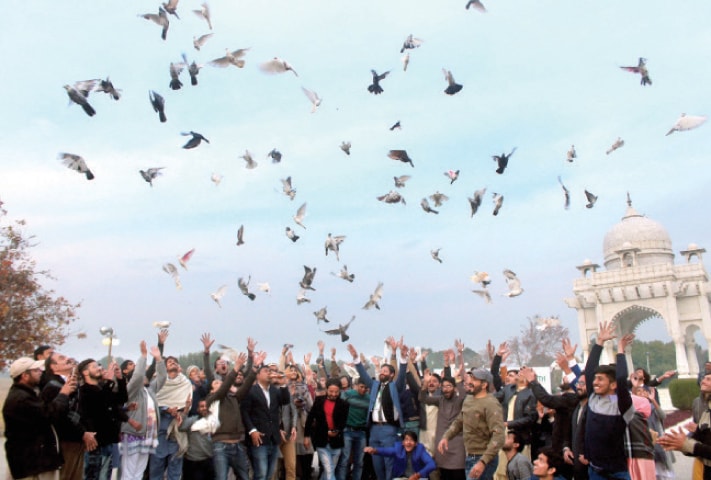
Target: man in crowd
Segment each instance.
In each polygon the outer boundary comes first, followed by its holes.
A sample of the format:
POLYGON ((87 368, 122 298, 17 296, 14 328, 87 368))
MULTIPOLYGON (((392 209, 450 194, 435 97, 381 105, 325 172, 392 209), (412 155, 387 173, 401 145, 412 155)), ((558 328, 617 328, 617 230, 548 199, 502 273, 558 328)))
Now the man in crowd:
POLYGON ((358 377, 354 383, 354 388, 342 393, 342 396, 349 406, 345 429, 343 434, 344 438, 344 443, 336 472, 337 480, 347 480, 349 470, 352 463, 351 480, 361 480, 363 468, 364 450, 366 445, 367 419, 369 400, 366 383, 362 378, 358 377))
POLYGON ((304 435, 304 444, 307 449, 312 441, 320 462, 323 467, 323 480, 336 480, 336 470, 344 441, 343 432, 345 428, 348 415, 349 406, 348 402, 340 397, 341 384, 339 378, 330 378, 327 382, 326 395, 317 397, 307 417, 304 435))

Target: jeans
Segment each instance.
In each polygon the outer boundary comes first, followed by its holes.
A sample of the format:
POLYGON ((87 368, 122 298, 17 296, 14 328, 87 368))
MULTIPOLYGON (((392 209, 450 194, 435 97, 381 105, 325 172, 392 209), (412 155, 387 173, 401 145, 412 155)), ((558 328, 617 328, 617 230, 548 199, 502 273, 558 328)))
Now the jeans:
MULTIPOLYGON (((498 465, 498 455, 496 455, 491 462, 487 464, 484 470, 478 480, 492 480, 497 469, 498 465)), ((467 476, 467 478, 471 478, 469 474, 471 470, 474 466, 481 459, 482 455, 467 455, 465 462, 465 473, 467 476)))
MULTIPOLYGON (((398 439, 398 428, 392 425, 372 425, 370 432, 370 446, 377 448, 394 446, 398 439)), ((373 466, 378 480, 388 480, 392 478, 393 457, 384 457, 380 455, 372 455, 373 466)))
POLYGON ((260 446, 250 446, 250 451, 252 458, 252 465, 254 472, 253 480, 266 480, 271 479, 275 470, 278 459, 279 453, 278 445, 267 445, 263 444, 260 446))
POLYGON ((165 411, 161 411, 159 419, 158 440, 158 444, 155 453, 151 454, 149 461, 149 476, 150 480, 163 480, 166 470, 168 475, 168 480, 180 480, 182 472, 182 457, 177 457, 178 447, 178 442, 168 437, 167 432, 169 425, 173 422, 173 417, 165 411))
POLYGON ((111 476, 111 464, 113 447, 110 443, 109 445, 101 446, 90 452, 85 452, 84 457, 84 480, 109 480, 111 476))
POLYGON ((230 467, 238 480, 249 480, 248 467, 248 460, 246 448, 242 442, 235 443, 213 442, 213 461, 216 480, 227 480, 229 471, 230 467))
POLYGON ((589 466, 588 470, 589 480, 608 480, 612 479, 625 480, 630 480, 630 475, 628 471, 612 472, 602 472, 593 468, 592 466, 589 466))
POLYGON ((344 444, 338 464, 336 474, 337 480, 347 480, 348 472, 350 464, 350 457, 353 456, 352 462, 353 466, 351 480, 361 480, 363 467, 364 449, 366 445, 366 432, 363 430, 355 430, 347 427, 344 431, 344 444))
POLYGON ((328 445, 325 447, 320 447, 316 449, 319 460, 323 466, 323 474, 320 480, 336 480, 336 470, 341 452, 341 448, 333 448, 328 445))

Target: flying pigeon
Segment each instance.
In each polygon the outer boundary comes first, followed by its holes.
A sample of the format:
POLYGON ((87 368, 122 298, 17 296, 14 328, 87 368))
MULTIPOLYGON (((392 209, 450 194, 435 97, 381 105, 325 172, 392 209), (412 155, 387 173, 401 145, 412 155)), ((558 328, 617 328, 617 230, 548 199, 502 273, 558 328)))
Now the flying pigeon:
POLYGON ((164 40, 166 40, 169 27, 169 22, 168 15, 166 11, 163 7, 159 7, 159 14, 153 14, 150 13, 146 14, 139 14, 138 16, 151 21, 162 27, 161 38, 164 40))
POLYGON ((406 204, 405 199, 397 192, 392 190, 386 194, 376 197, 379 201, 392 204, 395 203, 401 203, 406 204))
POLYGON ((294 222, 303 228, 306 229, 302 222, 305 217, 306 213, 306 209, 307 203, 303 203, 299 208, 296 213, 293 217, 294 222))
POLYGON ((466 9, 468 9, 472 7, 480 11, 485 13, 486 9, 484 5, 482 4, 480 0, 469 0, 466 5, 466 9))
POLYGON ((184 61, 184 66, 188 67, 188 73, 190 77, 191 81, 191 85, 194 86, 198 85, 197 75, 199 74, 200 70, 203 66, 198 64, 194 61, 190 63, 187 59, 187 57, 183 52, 182 57, 184 61))
POLYGON ((406 181, 410 179, 412 177, 409 175, 400 175, 402 176, 397 176, 393 177, 395 186, 396 188, 400 188, 405 187, 406 181))
POLYGON ((537 324, 535 328, 540 331, 543 331, 549 328, 554 327, 560 327, 560 318, 556 316, 551 317, 540 317, 536 318, 536 324, 537 324))
POLYGON ((470 218, 474 216, 478 209, 481 205, 483 197, 486 192, 486 188, 474 191, 473 197, 468 198, 470 205, 471 212, 470 214, 470 218))
POLYGON ((410 57, 409 52, 406 52, 401 59, 401 61, 403 65, 403 71, 406 71, 408 67, 410 59, 410 57))
POLYGON ((294 75, 298 77, 298 74, 288 62, 278 57, 274 57, 273 59, 262 63, 259 67, 262 72, 269 74, 275 74, 284 73, 290 70, 294 75))
POLYGON ((295 242, 300 238, 290 227, 286 227, 285 231, 286 233, 287 238, 288 238, 293 242, 295 242))
POLYGON ((244 225, 240 225, 237 232, 237 240, 236 245, 239 246, 243 244, 244 244, 243 236, 244 234, 244 225))
POLYGON ((343 266, 338 274, 331 272, 333 276, 334 275, 351 283, 354 281, 355 274, 349 274, 347 267, 347 265, 343 265, 343 266))
POLYGON ((572 144, 570 150, 567 151, 566 158, 567 161, 572 163, 575 158, 577 158, 577 155, 574 144, 573 146, 572 144))
POLYGON ((162 174, 161 170, 165 167, 153 167, 146 170, 139 170, 139 172, 142 177, 151 187, 153 186, 152 181, 158 176, 162 174))
POLYGON ((211 22, 210 13, 209 7, 207 3, 202 3, 201 6, 202 8, 199 10, 193 10, 193 11, 198 17, 203 18, 205 19, 207 23, 210 30, 212 30, 212 26, 211 22))
POLYGON ((208 40, 215 34, 213 33, 209 33, 207 34, 202 35, 199 37, 193 37, 193 45, 196 50, 200 51, 201 47, 203 47, 207 41, 208 40))
POLYGON ((312 108, 311 113, 315 113, 316 109, 322 104, 322 100, 317 93, 306 88, 302 87, 303 92, 312 104, 312 108))
POLYGON ((341 145, 340 146, 341 150, 348 155, 350 155, 351 142, 342 141, 341 145))
POLYGON ((514 153, 517 147, 514 147, 511 152, 507 156, 504 152, 500 155, 496 155, 492 156, 493 160, 497 162, 498 167, 496 170, 496 174, 503 174, 508 165, 509 159, 514 153))
POLYGON ((175 63, 171 62, 169 68, 169 72, 171 79, 169 86, 172 90, 179 90, 183 85, 179 78, 180 73, 183 71, 185 64, 183 63, 175 63))
POLYGON ((504 269, 503 273, 506 278, 507 285, 510 290, 504 296, 511 297, 517 296, 524 292, 522 288, 521 289, 520 281, 514 272, 508 269, 504 269))
POLYGON ((704 116, 687 115, 683 112, 675 124, 666 134, 666 137, 676 131, 684 131, 694 129, 700 126, 705 123, 708 117, 704 116))
POLYGON ((264 282, 260 283, 257 283, 257 285, 260 291, 267 293, 265 294, 270 294, 271 290, 271 288, 268 282, 264 282))
POLYGON ((106 80, 100 80, 96 87, 96 91, 105 93, 111 96, 114 100, 119 101, 121 94, 121 90, 115 88, 111 81, 109 77, 107 77, 106 80))
POLYGON ((338 261, 339 261, 339 252, 340 244, 345 240, 346 236, 342 235, 333 236, 329 232, 327 238, 325 241, 325 255, 328 255, 329 250, 334 252, 338 261))
POLYGON ((620 148, 625 144, 624 140, 619 137, 617 139, 606 152, 607 155, 620 148))
POLYGON ((458 178, 460 173, 460 170, 452 171, 454 170, 449 170, 443 173, 446 176, 450 179, 450 185, 454 183, 458 178))
POLYGON ((306 302, 310 303, 311 301, 310 299, 306 297, 306 290, 304 289, 300 289, 296 296, 297 305, 299 305, 306 302))
POLYGON ((420 203, 420 204, 422 208, 426 213, 431 213, 436 214, 440 213, 438 211, 431 208, 427 199, 428 198, 423 198, 420 203))
POLYGON ((316 273, 316 267, 311 268, 305 265, 304 266, 304 275, 302 279, 299 283, 300 287, 306 290, 306 289, 311 290, 315 290, 312 286, 313 281, 316 273))
POLYGON ((563 183, 561 178, 562 177, 558 176, 558 181, 562 188, 564 192, 565 201, 564 206, 565 210, 569 209, 570 203, 570 196, 569 191, 563 183))
POLYGON ((404 53, 406 49, 414 49, 419 47, 424 41, 418 38, 413 37, 411 33, 405 40, 401 49, 400 53, 404 53))
POLYGON ((167 3, 162 3, 162 5, 166 12, 175 16, 179 19, 179 17, 177 13, 177 6, 179 2, 179 0, 169 0, 169 2, 167 3))
POLYGON ((409 163, 414 169, 414 164, 411 158, 407 154, 406 150, 390 150, 388 154, 389 158, 400 161, 404 163, 409 163))
POLYGON ((503 195, 494 192, 493 195, 494 208, 493 213, 494 216, 498 215, 499 212, 502 206, 504 198, 503 195))
POLYGON ((65 153, 63 152, 58 154, 58 158, 69 168, 85 175, 87 180, 92 180, 96 177, 94 175, 88 167, 84 159, 80 155, 69 153, 65 153))
POLYGON ((598 198, 597 196, 587 190, 584 191, 588 204, 587 202, 586 207, 587 208, 593 208, 598 198))
POLYGON ((313 313, 317 320, 317 324, 322 321, 328 323, 331 321, 326 318, 327 312, 327 308, 326 306, 313 313))
POLYGON ((165 263, 162 267, 163 271, 167 273, 173 278, 175 283, 176 289, 181 290, 182 286, 179 276, 178 271, 175 265, 171 263, 165 263))
POLYGON ((323 331, 323 332, 330 335, 340 335, 342 343, 348 341, 350 337, 346 333, 349 326, 355 318, 355 316, 351 316, 353 317, 344 325, 339 325, 339 328, 323 331))
POLYGON ((216 185, 214 186, 219 186, 219 185, 223 178, 224 177, 220 174, 213 172, 211 175, 211 181, 216 185))
POLYGON ((245 64, 245 60, 243 58, 249 49, 248 47, 243 49, 239 49, 232 51, 225 48, 226 52, 225 56, 212 60, 209 65, 221 68, 224 68, 233 65, 239 68, 243 68, 245 64))
POLYGON ((255 300, 256 296, 256 295, 248 291, 248 286, 251 279, 250 275, 246 281, 246 283, 242 277, 238 278, 238 285, 242 294, 248 297, 251 301, 255 300))
POLYGON ((488 286, 491 282, 490 275, 486 272, 481 272, 475 271, 473 275, 469 278, 474 283, 480 283, 484 288, 488 286))
POLYGON ((193 131, 188 132, 181 132, 181 135, 186 136, 191 136, 187 143, 181 148, 185 149, 192 149, 198 147, 202 141, 209 143, 211 142, 201 134, 193 131))
POLYGON ((439 253, 441 249, 442 248, 437 248, 439 249, 431 250, 430 253, 431 255, 434 260, 440 263, 443 263, 442 259, 439 257, 439 253))
POLYGON ((239 157, 245 160, 247 169, 252 169, 257 168, 258 164, 253 158, 251 154, 248 150, 246 150, 244 155, 243 155, 239 157))
POLYGON ((195 248, 193 248, 187 252, 180 257, 179 258, 179 263, 183 268, 187 270, 187 263, 191 258, 195 252, 195 248))
POLYGON ((463 86, 461 84, 457 84, 454 79, 452 73, 448 70, 443 68, 442 70, 447 81, 449 86, 443 92, 450 96, 455 94, 462 90, 463 86))
POLYGON ((450 200, 449 199, 449 197, 437 191, 435 193, 429 196, 429 199, 433 201, 435 207, 440 207, 444 201, 450 200))
POLYGON ((370 296, 367 302, 362 308, 367 310, 373 307, 379 310, 380 308, 378 301, 383 297, 382 296, 383 283, 379 282, 374 292, 370 296))
POLYGON ((210 296, 221 309, 222 307, 220 301, 225 294, 227 289, 227 285, 222 285, 214 292, 210 294, 210 296))
POLYGON ((282 154, 275 148, 273 148, 267 155, 268 157, 272 159, 272 163, 280 163, 282 158, 282 154))
POLYGON ((368 91, 373 94, 378 95, 384 91, 380 85, 380 81, 386 78, 390 72, 387 71, 379 75, 375 70, 371 70, 372 78, 372 84, 368 86, 368 91))
POLYGON ((401 123, 398 119, 398 121, 390 127, 389 128, 390 131, 394 131, 396 129, 401 129, 401 123))
POLYGON ((491 296, 488 290, 489 289, 484 288, 482 289, 473 289, 472 292, 478 295, 484 299, 485 300, 487 304, 491 304, 492 302, 491 296))
POLYGON ((171 326, 171 322, 169 321, 154 321, 153 323, 153 327, 155 328, 162 329, 166 329, 170 327, 171 326))
POLYGON ((641 78, 640 85, 644 86, 653 84, 649 76, 648 70, 646 66, 646 59, 641 57, 638 60, 638 66, 621 66, 620 68, 626 71, 634 73, 640 74, 641 78))
POLYGON ((154 110, 156 112, 159 114, 159 120, 163 123, 167 121, 165 113, 165 100, 161 95, 156 92, 151 90, 149 93, 149 99, 154 110))
POLYGON ((291 180, 291 176, 290 176, 285 179, 281 179, 283 193, 291 199, 292 201, 295 197, 296 191, 292 186, 291 180))
POLYGON ((85 113, 89 116, 93 116, 97 113, 87 100, 89 94, 94 88, 98 80, 88 80, 84 81, 79 81, 71 85, 63 85, 71 102, 75 103, 81 106, 85 113))

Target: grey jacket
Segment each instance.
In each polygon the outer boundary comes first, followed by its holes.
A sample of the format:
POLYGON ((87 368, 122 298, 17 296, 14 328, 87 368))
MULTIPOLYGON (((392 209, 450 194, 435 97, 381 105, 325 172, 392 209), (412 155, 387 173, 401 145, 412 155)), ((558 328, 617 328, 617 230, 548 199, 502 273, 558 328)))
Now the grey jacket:
POLYGON ((135 430, 128 422, 124 422, 121 427, 121 432, 142 437, 146 436, 147 414, 149 402, 153 402, 152 404, 157 417, 159 417, 158 403, 155 397, 155 393, 161 389, 167 378, 167 373, 164 360, 156 363, 156 378, 151 382, 149 386, 145 387, 144 383, 147 361, 146 356, 140 356, 136 363, 135 369, 131 378, 127 385, 128 403, 137 403, 136 408, 128 412, 129 417, 141 424, 141 430, 135 430))

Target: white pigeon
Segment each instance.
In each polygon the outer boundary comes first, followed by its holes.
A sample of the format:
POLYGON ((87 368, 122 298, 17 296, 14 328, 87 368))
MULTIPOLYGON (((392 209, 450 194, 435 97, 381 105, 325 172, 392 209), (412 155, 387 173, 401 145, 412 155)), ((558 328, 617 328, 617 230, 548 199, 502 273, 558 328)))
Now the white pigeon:
POLYGON ((570 150, 567 151, 566 158, 568 162, 573 162, 576 157, 577 159, 577 155, 574 144, 573 146, 572 144, 570 150))
POLYGON ((374 292, 370 295, 368 300, 362 308, 367 310, 373 307, 380 310, 379 302, 382 297, 383 283, 379 282, 374 292))
POLYGON ((317 320, 317 324, 322 321, 328 323, 331 321, 326 318, 327 312, 327 306, 323 307, 317 311, 313 312, 313 313, 317 320))
POLYGON ((208 4, 205 2, 206 3, 202 3, 201 7, 203 7, 199 10, 193 10, 193 11, 198 17, 203 18, 207 21, 208 26, 211 31, 212 29, 211 19, 210 16, 210 12, 208 4))
POLYGON ((293 218, 296 224, 300 225, 302 228, 306 229, 306 227, 302 223, 305 217, 306 213, 306 209, 307 203, 303 203, 299 208, 293 218))
POLYGON ((210 294, 210 296, 221 309, 222 307, 220 301, 225 294, 227 289, 227 285, 222 285, 214 292, 210 294))
POLYGON ((499 212, 502 206, 504 198, 503 195, 497 193, 493 193, 494 198, 493 201, 495 206, 494 207, 493 214, 494 216, 498 215, 499 212))
POLYGON ((706 116, 687 115, 683 112, 675 124, 666 134, 666 137, 676 131, 685 131, 697 128, 698 127, 705 123, 708 117, 706 116))
POLYGON ((290 70, 294 75, 298 77, 298 74, 288 62, 278 57, 274 57, 273 59, 266 62, 261 63, 259 67, 262 72, 269 74, 275 74, 284 73, 290 70))
POLYGON ((400 53, 404 53, 406 49, 413 49, 417 48, 424 42, 422 39, 416 38, 411 34, 410 33, 403 43, 400 53))
POLYGON ((257 283, 257 285, 260 291, 267 293, 265 294, 270 294, 271 292, 271 288, 269 283, 267 282, 260 282, 262 283, 257 283))
POLYGON ((177 268, 174 264, 170 263, 165 263, 162 267, 163 271, 167 273, 173 278, 175 283, 176 289, 181 290, 182 286, 177 268))
POLYGON ((396 188, 400 188, 405 187, 406 183, 406 181, 410 179, 412 177, 409 175, 403 175, 399 176, 393 177, 395 185, 396 188))
POLYGON ((544 331, 548 328, 560 326, 560 319, 556 315, 552 317, 539 317, 535 320, 537 324, 535 328, 540 331, 544 331))
POLYGON ((205 44, 214 34, 215 33, 207 33, 209 34, 202 35, 198 37, 193 36, 193 45, 195 49, 199 51, 205 44))
POLYGON ((410 59, 410 57, 409 52, 406 52, 401 59, 401 61, 403 65, 403 71, 406 71, 408 67, 410 59))
POLYGON ((216 185, 214 186, 219 186, 219 185, 223 178, 223 175, 216 173, 213 172, 211 176, 211 181, 216 185))
POLYGON ((232 51, 225 48, 226 52, 225 56, 212 60, 209 65, 221 68, 224 68, 233 65, 239 68, 243 68, 245 64, 244 58, 242 59, 250 48, 245 48, 232 51))
POLYGON ((311 113, 315 113, 316 109, 322 104, 322 100, 317 93, 306 88, 302 86, 302 90, 311 103, 312 105, 311 113))
POLYGON ((292 201, 295 197, 296 191, 292 186, 291 180, 291 176, 290 176, 285 179, 281 179, 283 193, 291 199, 292 201))
POLYGON ((297 294, 296 301, 297 301, 297 305, 299 305, 306 302, 310 303, 311 301, 310 299, 306 297, 306 290, 302 288, 297 294))
POLYGON ((329 250, 334 252, 338 261, 339 261, 339 252, 340 244, 346 239, 345 235, 332 236, 329 232, 327 238, 325 241, 325 255, 328 255, 329 250))
POLYGON ((344 264, 338 274, 331 272, 331 274, 352 283, 354 280, 355 275, 354 274, 350 274, 348 271, 347 265, 344 264))
POLYGON ((520 281, 514 272, 508 269, 504 269, 503 273, 506 278, 507 285, 510 290, 504 295, 508 297, 514 297, 522 294, 523 290, 521 287, 520 281))
POLYGON ((491 280, 489 275, 487 272, 483 272, 475 271, 473 275, 469 279, 474 283, 479 283, 484 287, 485 287, 491 283, 491 280))
POLYGON ((491 304, 492 302, 491 296, 488 290, 489 289, 484 288, 479 290, 476 289, 472 290, 472 292, 483 298, 486 302, 487 304, 491 304))
POLYGON ((239 157, 245 160, 247 169, 252 169, 257 168, 258 164, 253 158, 251 154, 248 150, 246 150, 244 155, 243 155, 239 157))
POLYGON ((160 329, 166 329, 170 327, 171 326, 171 322, 169 321, 154 321, 153 324, 154 327, 160 329))

